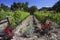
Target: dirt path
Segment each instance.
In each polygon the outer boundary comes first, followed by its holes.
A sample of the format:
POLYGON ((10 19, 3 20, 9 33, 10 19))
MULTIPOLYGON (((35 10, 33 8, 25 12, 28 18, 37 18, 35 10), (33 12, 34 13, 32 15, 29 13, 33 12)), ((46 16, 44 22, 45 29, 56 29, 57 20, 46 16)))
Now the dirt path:
POLYGON ((21 34, 20 33, 21 28, 30 27, 30 26, 33 27, 33 20, 32 16, 30 16, 24 20, 21 24, 17 26, 15 33, 14 39, 11 40, 16 40, 16 39, 20 38, 23 39, 21 37, 17 37, 21 34), (15 39, 15 37, 16 37, 16 38, 15 39))
MULTIPOLYGON (((36 18, 34 18, 36 21, 37 25, 33 25, 33 16, 30 16, 24 20, 21 24, 17 26, 15 33, 15 35, 12 40, 46 40, 46 36, 45 38, 44 36, 39 38, 34 34, 30 33, 32 34, 32 37, 28 38, 20 37, 20 32, 19 32, 21 28, 29 27, 33 27, 36 26, 40 28, 41 28, 41 26, 36 18), (35 36, 34 37, 34 35, 35 35, 35 36)), ((30 30, 30 32, 31 32, 31 31, 30 30)))
POLYGON ((15 33, 19 33, 20 29, 24 27, 25 28, 28 24, 31 20, 32 22, 32 18, 31 17, 33 16, 30 16, 24 20, 21 24, 17 26, 15 33))
MULTIPOLYGON (((21 24, 17 26, 16 31, 15 31, 15 34, 12 40, 47 40, 47 37, 46 36, 43 36, 39 38, 37 36, 31 33, 32 34, 32 37, 29 38, 20 37, 21 33, 20 33, 21 28, 26 28, 26 27, 30 27, 29 30, 31 27, 33 28, 34 26, 36 26, 41 29, 41 25, 39 24, 39 21, 34 17, 35 20, 36 21, 37 25, 33 25, 33 16, 30 16, 24 20, 21 24)), ((58 36, 60 38, 60 29, 56 29, 59 33, 58 33, 58 36)), ((29 32, 31 32, 30 30, 29 32)), ((60 40, 60 39, 59 39, 60 40)))

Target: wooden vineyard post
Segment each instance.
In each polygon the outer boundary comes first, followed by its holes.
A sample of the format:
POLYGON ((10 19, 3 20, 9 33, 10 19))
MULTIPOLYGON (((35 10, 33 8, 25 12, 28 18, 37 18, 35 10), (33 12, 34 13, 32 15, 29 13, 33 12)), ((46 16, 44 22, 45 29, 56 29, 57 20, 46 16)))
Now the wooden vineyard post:
POLYGON ((6 18, 9 26, 10 28, 11 24, 8 16, 6 18))

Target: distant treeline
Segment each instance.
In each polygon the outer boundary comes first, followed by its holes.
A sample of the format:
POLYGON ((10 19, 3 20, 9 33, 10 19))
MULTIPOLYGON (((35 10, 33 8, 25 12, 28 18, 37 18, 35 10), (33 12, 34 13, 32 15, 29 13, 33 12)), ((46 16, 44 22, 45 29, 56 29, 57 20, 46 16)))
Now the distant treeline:
POLYGON ((0 5, 0 11, 2 9, 6 11, 10 10, 14 11, 18 9, 28 12, 31 12, 32 13, 36 11, 37 10, 42 11, 40 10, 45 10, 49 11, 53 10, 57 12, 60 12, 60 1, 59 1, 52 6, 54 7, 43 7, 39 9, 37 9, 37 7, 33 5, 34 6, 28 7, 29 3, 27 2, 23 3, 19 2, 18 3, 14 2, 11 6, 12 7, 9 7, 2 3, 0 5))
POLYGON ((51 11, 60 12, 60 0, 59 1, 55 3, 52 7, 43 7, 40 9, 39 10, 39 11, 48 10, 46 11, 51 11))
POLYGON ((27 12, 33 12, 38 9, 36 8, 38 7, 34 6, 28 7, 29 2, 28 4, 28 2, 22 3, 20 2, 16 3, 18 2, 13 2, 13 4, 9 7, 2 3, 0 5, 0 10, 4 9, 2 10, 7 11, 11 10, 9 11, 15 11, 19 9, 20 10, 27 12))

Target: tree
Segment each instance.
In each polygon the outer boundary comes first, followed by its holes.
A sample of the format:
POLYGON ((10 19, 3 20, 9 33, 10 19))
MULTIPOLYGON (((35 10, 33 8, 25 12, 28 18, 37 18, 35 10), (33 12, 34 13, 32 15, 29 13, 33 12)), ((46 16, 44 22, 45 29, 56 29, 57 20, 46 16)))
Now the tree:
POLYGON ((1 4, 0 8, 6 11, 9 10, 9 7, 5 5, 2 3, 1 4))
POLYGON ((46 11, 44 10, 48 11, 51 11, 53 9, 50 7, 43 7, 38 10, 40 11, 46 11))
POLYGON ((29 9, 30 14, 34 15, 34 13, 37 9, 37 7, 35 6, 31 6, 29 9))
POLYGON ((24 9, 23 7, 24 11, 26 11, 28 12, 28 3, 27 1, 24 5, 24 9))
POLYGON ((1 9, 1 4, 0 6, 0 11, 1 9))
POLYGON ((19 9, 21 10, 22 6, 22 3, 18 2, 17 4, 19 9))
POLYGON ((60 0, 51 8, 54 10, 58 12, 60 12, 60 0))
POLYGON ((26 11, 28 11, 28 2, 23 3, 19 2, 18 3, 14 2, 11 6, 11 10, 15 10, 14 11, 18 9, 26 11))
POLYGON ((14 11, 18 9, 18 6, 16 2, 14 2, 11 6, 11 10, 15 10, 14 11))

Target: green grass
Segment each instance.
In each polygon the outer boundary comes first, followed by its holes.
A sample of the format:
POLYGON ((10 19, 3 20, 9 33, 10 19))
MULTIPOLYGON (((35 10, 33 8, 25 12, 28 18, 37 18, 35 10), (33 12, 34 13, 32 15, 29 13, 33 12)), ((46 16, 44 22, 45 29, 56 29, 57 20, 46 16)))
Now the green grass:
POLYGON ((47 16, 53 21, 59 24, 60 24, 60 13, 54 13, 56 14, 52 13, 51 13, 47 11, 46 12, 42 11, 42 12, 37 11, 36 10, 35 15, 38 20, 44 20, 44 17, 47 16))
POLYGON ((9 16, 10 21, 12 26, 16 26, 16 24, 17 24, 23 20, 28 16, 29 16, 29 13, 27 12, 22 11, 18 10, 14 12, 10 11, 7 11, 7 12, 3 10, 1 10, 0 13, 0 20, 4 19, 5 18, 7 17, 5 16, 9 16))

